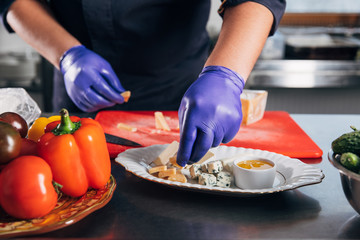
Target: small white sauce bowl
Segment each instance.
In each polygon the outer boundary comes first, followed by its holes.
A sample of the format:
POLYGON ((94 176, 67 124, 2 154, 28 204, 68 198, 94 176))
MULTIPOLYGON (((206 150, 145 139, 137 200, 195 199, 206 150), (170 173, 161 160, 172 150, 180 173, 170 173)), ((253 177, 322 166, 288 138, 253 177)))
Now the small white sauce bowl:
POLYGON ((235 159, 233 163, 233 173, 235 180, 235 185, 242 189, 261 189, 272 188, 274 183, 276 172, 276 164, 274 161, 267 159, 249 155, 243 155, 245 156, 240 156, 235 159), (247 160, 257 160, 264 161, 268 163, 274 167, 266 169, 249 169, 243 168, 237 165, 238 163, 247 160))

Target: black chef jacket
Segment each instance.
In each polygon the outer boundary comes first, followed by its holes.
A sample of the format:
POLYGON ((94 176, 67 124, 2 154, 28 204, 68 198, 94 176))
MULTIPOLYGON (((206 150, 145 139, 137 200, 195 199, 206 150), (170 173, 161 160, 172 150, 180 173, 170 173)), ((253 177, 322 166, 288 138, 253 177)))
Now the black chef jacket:
MULTIPOLYGON (((132 95, 128 103, 115 106, 110 109, 135 110, 177 110, 183 95, 192 82, 196 80, 208 55, 209 49, 209 39, 206 29, 211 4, 211 0, 103 0, 47 0, 48 3, 59 23, 88 48, 99 54, 111 64, 124 88, 131 91, 132 95)), ((61 73, 55 69, 54 74, 53 111, 56 111, 64 107, 72 111, 78 111, 67 95, 61 73)), ((274 24, 270 34, 273 34, 284 12, 285 6, 285 0, 255 0, 270 9, 274 17, 274 24)), ((0 9, 5 26, 11 32, 11 28, 6 24, 6 10, 14 0, 1 0, 0 9)), ((223 2, 221 9, 245 2, 247 0, 228 0, 223 2)))

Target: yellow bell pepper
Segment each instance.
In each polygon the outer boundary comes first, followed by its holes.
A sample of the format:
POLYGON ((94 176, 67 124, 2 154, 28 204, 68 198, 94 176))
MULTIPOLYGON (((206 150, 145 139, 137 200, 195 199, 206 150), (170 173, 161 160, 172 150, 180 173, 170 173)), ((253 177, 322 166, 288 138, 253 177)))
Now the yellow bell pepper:
POLYGON ((33 124, 31 126, 28 131, 28 139, 30 139, 34 141, 38 141, 38 140, 45 132, 45 127, 51 122, 61 120, 61 118, 59 115, 55 115, 48 118, 44 117, 41 117, 35 120, 33 124))

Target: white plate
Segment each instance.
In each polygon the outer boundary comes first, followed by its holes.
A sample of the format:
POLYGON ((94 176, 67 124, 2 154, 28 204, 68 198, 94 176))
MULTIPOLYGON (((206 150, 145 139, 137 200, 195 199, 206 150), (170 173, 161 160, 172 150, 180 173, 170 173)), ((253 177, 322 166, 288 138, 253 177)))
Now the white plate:
POLYGON ((140 163, 143 162, 149 164, 166 148, 167 144, 163 145, 157 145, 141 148, 130 149, 123 152, 118 155, 115 161, 124 166, 126 170, 141 178, 172 187, 188 190, 211 193, 229 195, 241 195, 239 196, 266 194, 271 193, 284 191, 293 189, 308 185, 320 183, 324 177, 323 171, 319 169, 304 163, 300 160, 291 158, 283 155, 271 152, 253 149, 233 147, 221 146, 209 150, 216 155, 207 161, 210 161, 224 159, 240 155, 247 154, 270 159, 276 162, 277 166, 277 172, 273 187, 266 189, 241 189, 232 184, 230 188, 213 187, 201 185, 191 180, 187 183, 183 183, 171 181, 156 177, 148 173, 147 169, 140 163))

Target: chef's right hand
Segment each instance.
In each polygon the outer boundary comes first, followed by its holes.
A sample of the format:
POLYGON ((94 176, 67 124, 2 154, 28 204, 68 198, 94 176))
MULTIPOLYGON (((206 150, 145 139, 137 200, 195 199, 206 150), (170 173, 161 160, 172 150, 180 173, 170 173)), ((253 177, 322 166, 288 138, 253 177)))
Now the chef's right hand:
POLYGON ((107 61, 97 54, 81 45, 70 48, 64 53, 60 61, 60 69, 64 77, 66 90, 69 96, 76 106, 83 111, 88 112, 96 111, 103 108, 110 107, 116 104, 120 104, 124 103, 124 98, 119 94, 125 91, 111 66, 107 61))

